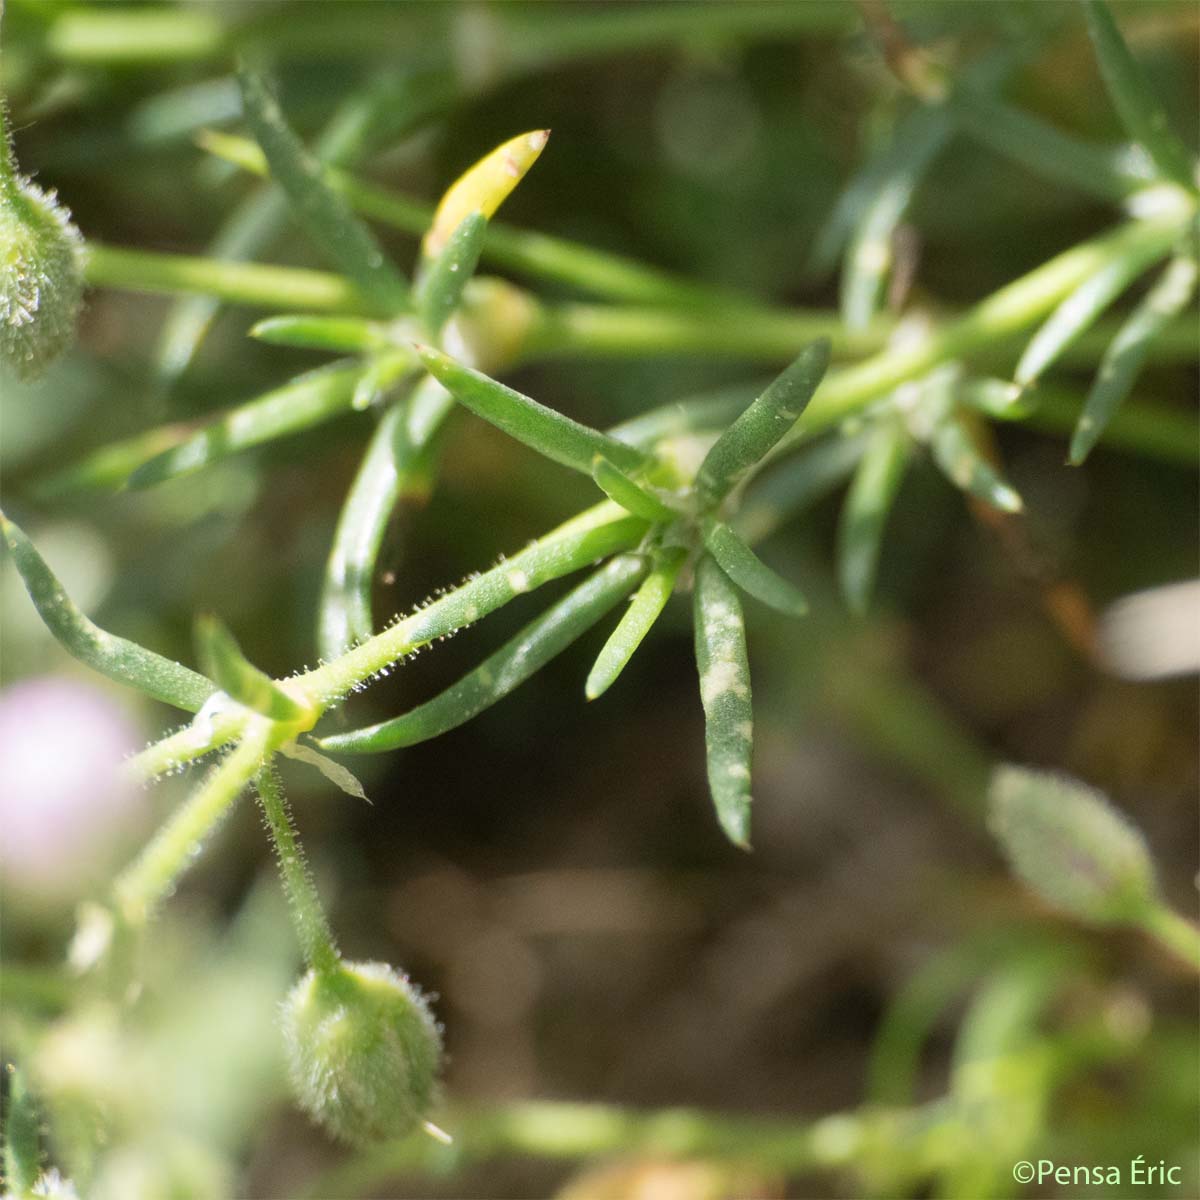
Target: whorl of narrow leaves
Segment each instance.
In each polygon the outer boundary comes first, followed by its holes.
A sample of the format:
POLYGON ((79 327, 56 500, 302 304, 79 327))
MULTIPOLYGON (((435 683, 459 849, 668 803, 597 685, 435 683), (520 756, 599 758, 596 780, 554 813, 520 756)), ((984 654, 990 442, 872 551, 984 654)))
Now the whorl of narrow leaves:
POLYGON ((0 101, 0 361, 6 362, 20 378, 32 379, 61 354, 73 338, 83 292, 83 240, 68 212, 51 193, 18 176, 8 140, 6 113, 0 101))
POLYGON ((185 667, 137 644, 104 631, 88 619, 71 601, 59 581, 28 538, 16 524, 0 513, 0 532, 36 609, 49 630, 71 655, 100 673, 186 711, 198 711, 216 689, 209 680, 185 667))
POLYGON ((1168 251, 1178 232, 1169 225, 1162 229, 1159 239, 1148 235, 1102 266, 1059 305, 1034 335, 1020 358, 1014 374, 1015 382, 1023 387, 1033 384, 1039 377, 1148 267, 1168 251))
POLYGON ((704 554, 697 563, 694 592, 694 621, 695 649, 706 728, 707 775, 718 821, 731 842, 742 848, 749 849, 753 723, 750 680, 744 623, 737 590, 715 561, 704 554))
POLYGON ((312 715, 307 708, 285 692, 268 676, 248 661, 228 628, 213 615, 199 617, 196 624, 196 641, 204 669, 229 697, 253 711, 277 721, 292 723, 299 722, 312 715))
POLYGON ((287 196, 293 210, 310 235, 334 262, 384 314, 402 311, 408 304, 408 284, 391 263, 370 230, 355 216, 345 199, 325 184, 321 166, 311 157, 288 125, 276 100, 263 77, 243 66, 238 75, 246 118, 269 164, 271 175, 287 196))
POLYGON ((696 485, 702 503, 709 507, 717 505, 793 426, 813 396, 829 364, 831 345, 828 339, 822 338, 806 346, 792 364, 768 386, 766 390, 747 407, 710 449, 697 474, 696 485))
POLYGON ((642 452, 559 413, 428 346, 417 346, 420 358, 430 373, 466 408, 553 461, 590 475, 594 458, 598 455, 627 470, 635 470, 645 465, 646 459, 642 452))
POLYGON ((444 194, 422 245, 423 255, 429 259, 437 259, 453 234, 470 214, 478 212, 485 218, 490 217, 521 180, 539 156, 548 141, 550 130, 538 130, 519 135, 502 144, 466 171, 444 194))
POLYGON ((336 1139, 352 1145, 363 1146, 404 1136, 418 1127, 433 1103, 442 1057, 441 1033, 424 997, 407 978, 384 963, 340 963, 332 971, 309 971, 295 986, 283 1005, 283 1026, 289 1076, 298 1104, 336 1139))
POLYGON ((764 563, 730 526, 709 517, 702 522, 701 529, 704 545, 726 575, 741 589, 762 603, 788 616, 803 617, 808 611, 807 601, 801 592, 764 563))
POLYGON ((379 752, 422 742, 457 727, 502 699, 588 630, 630 592, 647 569, 645 561, 637 555, 617 556, 543 613, 463 679, 428 702, 399 717, 366 728, 324 738, 319 744, 326 750, 348 753, 379 752))
POLYGON ((1136 921, 1158 902, 1155 873, 1142 835, 1099 792, 1069 777, 1007 765, 997 768, 992 778, 989 795, 989 823, 1017 876, 1049 903, 1082 920, 1100 924, 1136 921))
POLYGON ((1141 144, 1164 176, 1191 189, 1195 188, 1194 165, 1186 148, 1170 127, 1167 115, 1121 34, 1106 4, 1099 0, 1083 0, 1084 11, 1102 77, 1118 115, 1133 139, 1141 144))

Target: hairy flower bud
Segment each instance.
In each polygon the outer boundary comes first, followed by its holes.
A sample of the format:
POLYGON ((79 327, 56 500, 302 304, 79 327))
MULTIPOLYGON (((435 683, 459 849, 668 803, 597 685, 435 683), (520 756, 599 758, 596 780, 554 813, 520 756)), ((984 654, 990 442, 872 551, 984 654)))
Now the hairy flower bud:
POLYGON ((309 971, 292 990, 284 1004, 283 1019, 289 1074, 298 1102, 313 1119, 339 1140, 358 1146, 405 1135, 417 1127, 432 1103, 442 1054, 441 1034, 424 997, 406 978, 384 963, 341 963, 334 972, 309 971))
POLYGON ((1000 841, 1015 873, 1050 904, 1082 920, 1102 924, 1135 921, 1157 902, 1157 887, 1154 870, 1142 835, 1100 793, 1071 778, 1004 765, 993 774, 990 792, 989 826, 1000 841))
POLYGON ((47 192, 12 172, 11 157, 0 150, 0 360, 9 363, 20 378, 33 378, 66 348, 73 335, 83 291, 83 239, 53 192, 47 192))

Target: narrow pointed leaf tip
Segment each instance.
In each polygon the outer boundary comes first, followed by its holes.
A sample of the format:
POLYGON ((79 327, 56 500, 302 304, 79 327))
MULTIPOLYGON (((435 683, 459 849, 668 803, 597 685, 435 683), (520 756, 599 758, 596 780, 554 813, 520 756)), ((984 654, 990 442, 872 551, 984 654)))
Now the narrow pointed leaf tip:
POLYGON ((467 170, 444 194, 422 246, 423 256, 432 259, 439 255, 454 232, 468 215, 479 211, 486 219, 491 217, 536 161, 546 144, 550 130, 537 130, 525 133, 506 141, 467 170))
POLYGON ((736 589, 715 561, 705 554, 697 563, 694 596, 695 649, 706 728, 707 775, 718 821, 729 839, 742 849, 749 849, 751 794, 751 758, 753 731, 750 679, 743 617, 736 589))
POLYGON ((702 502, 711 507, 719 503, 795 424, 814 394, 829 365, 832 346, 828 338, 821 338, 806 346, 791 365, 772 382, 763 393, 748 406, 710 449, 697 474, 697 488, 702 502))
POLYGON ((709 518, 703 522, 701 530, 705 546, 720 567, 738 587, 762 603, 788 616, 799 618, 808 612, 807 600, 799 590, 764 563, 728 524, 709 518))
POLYGON ((305 707, 278 687, 273 680, 246 659, 233 635, 219 619, 210 614, 197 619, 196 628, 197 647, 206 671, 231 698, 247 708, 277 721, 295 722, 304 719, 308 713, 305 707))
POLYGON ((599 455, 625 470, 636 470, 646 465, 647 459, 641 451, 580 423, 512 389, 428 346, 416 344, 415 348, 428 371, 466 408, 553 461, 590 475, 595 457, 599 455))
POLYGON ((209 680, 184 666, 126 639, 111 634, 91 622, 69 598, 60 582, 26 535, 16 524, 0 513, 0 533, 36 609, 50 632, 71 655, 105 676, 186 711, 197 712, 216 689, 209 680))
POLYGON ((665 551, 657 566, 644 580, 598 656, 586 682, 585 693, 588 700, 597 699, 614 683, 652 627, 672 594, 675 582, 686 555, 683 549, 665 551))

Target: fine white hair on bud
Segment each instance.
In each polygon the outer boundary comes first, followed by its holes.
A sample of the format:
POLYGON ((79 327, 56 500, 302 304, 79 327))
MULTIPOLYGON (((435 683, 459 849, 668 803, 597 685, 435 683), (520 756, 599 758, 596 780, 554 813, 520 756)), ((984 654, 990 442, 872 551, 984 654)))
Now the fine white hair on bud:
MULTIPOLYGON (((72 339, 83 293, 83 238, 56 196, 16 174, 7 140, 0 148, 0 360, 7 362, 20 378, 33 379, 66 348, 72 339)), ((0 110, 0 138, 5 138, 3 114, 0 110)))
POLYGON ((1098 925, 1134 922, 1159 900, 1154 867, 1141 833, 1099 792, 1069 777, 1007 765, 996 769, 990 786, 989 827, 999 840, 1015 873, 1047 902, 1075 917, 1098 925))
POLYGON ((283 1005, 283 1023, 290 1080, 299 1105, 337 1140, 356 1146, 402 1137, 421 1125, 435 1097, 442 1058, 441 1032, 422 993, 404 976, 383 962, 342 963, 331 971, 309 970, 293 989, 283 1005))

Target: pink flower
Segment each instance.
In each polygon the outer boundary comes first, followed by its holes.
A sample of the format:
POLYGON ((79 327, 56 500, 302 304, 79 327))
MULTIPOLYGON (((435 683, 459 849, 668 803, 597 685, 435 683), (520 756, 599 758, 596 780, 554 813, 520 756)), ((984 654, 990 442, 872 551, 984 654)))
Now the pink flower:
POLYGON ((6 890, 50 903, 74 900, 103 879, 134 829, 142 823, 147 806, 140 788, 121 774, 122 760, 144 740, 121 707, 105 692, 88 684, 63 678, 41 677, 22 681, 0 692, 0 869, 6 890))

